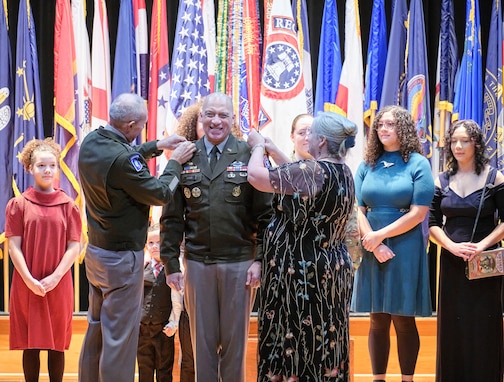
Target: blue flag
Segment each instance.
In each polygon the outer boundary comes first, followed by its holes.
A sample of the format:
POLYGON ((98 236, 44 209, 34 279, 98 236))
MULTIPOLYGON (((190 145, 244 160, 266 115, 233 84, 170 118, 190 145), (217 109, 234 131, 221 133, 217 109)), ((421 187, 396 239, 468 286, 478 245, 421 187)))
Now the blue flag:
POLYGON ((477 122, 481 127, 482 119, 482 71, 481 40, 481 30, 478 0, 466 0, 466 21, 464 51, 461 64, 458 71, 455 89, 454 110, 452 117, 453 122, 460 119, 471 119, 477 122))
POLYGON ((407 38, 406 65, 406 77, 402 91, 402 106, 408 109, 412 116, 415 123, 417 132, 423 147, 423 153, 429 160, 432 156, 432 126, 430 106, 428 68, 424 18, 422 0, 412 0, 410 6, 407 38))
POLYGON ((338 18, 337 8, 335 0, 326 0, 324 7, 319 51, 315 100, 315 114, 320 111, 324 111, 324 102, 335 104, 338 87, 342 68, 338 18))
POLYGON ((1 164, 0 169, 0 259, 3 257, 3 244, 5 240, 5 208, 8 201, 13 196, 12 187, 12 163, 13 133, 12 107, 13 105, 13 92, 11 66, 11 49, 8 32, 8 26, 4 7, 5 3, 0 4, 0 50, 2 53, 0 57, 0 159, 1 164))
POLYGON ((21 0, 19 6, 17 36, 16 61, 15 92, 14 109, 15 107, 14 128, 13 169, 13 180, 12 185, 16 196, 33 184, 33 177, 25 173, 23 166, 17 158, 28 141, 32 139, 44 139, 42 113, 37 53, 34 23, 29 0, 21 0))
POLYGON ((402 88, 405 74, 405 54, 407 35, 407 29, 406 29, 408 14, 406 0, 395 0, 393 4, 393 12, 387 58, 383 86, 380 103, 380 108, 389 105, 399 105, 401 101, 400 92, 402 88))
POLYGON ((376 0, 373 4, 373 9, 372 13, 368 47, 365 77, 364 104, 364 121, 369 128, 374 118, 374 114, 380 104, 387 54, 387 28, 384 4, 384 0, 376 0))
POLYGON ((503 132, 504 123, 502 91, 501 87, 503 82, 502 73, 502 49, 503 37, 501 13, 501 4, 500 0, 494 0, 492 7, 488 44, 484 90, 483 103, 483 124, 482 126, 485 137, 485 141, 488 152, 487 153, 490 160, 490 164, 501 171, 504 169, 504 157, 502 149, 502 136, 499 143, 499 131, 503 132))
POLYGON ((136 57, 135 28, 133 14, 132 0, 121 0, 120 5, 114 65, 114 69, 112 85, 112 100, 122 93, 137 93, 137 70, 136 57))
POLYGON ((446 128, 451 125, 451 117, 453 110, 454 90, 456 74, 458 63, 457 42, 455 32, 453 2, 452 0, 442 0, 441 7, 441 21, 439 38, 438 43, 438 49, 436 73, 436 88, 434 104, 433 123, 433 155, 431 162, 434 176, 439 172, 444 171, 444 149, 445 145, 444 138, 446 128))
POLYGON ((458 64, 457 42, 455 32, 453 4, 452 0, 443 0, 441 7, 441 25, 439 41, 440 52, 439 56, 440 76, 439 102, 441 103, 440 109, 442 109, 443 101, 446 106, 445 110, 452 111, 453 107, 455 81, 458 64))

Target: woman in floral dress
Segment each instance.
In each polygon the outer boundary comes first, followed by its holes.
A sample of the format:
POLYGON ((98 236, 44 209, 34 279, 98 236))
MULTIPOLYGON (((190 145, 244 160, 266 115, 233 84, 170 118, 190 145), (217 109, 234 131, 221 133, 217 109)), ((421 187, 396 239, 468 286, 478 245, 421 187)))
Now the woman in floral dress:
POLYGON ((354 146, 356 126, 347 119, 333 113, 327 112, 317 115, 308 135, 309 151, 315 160, 306 160, 290 163, 271 141, 254 132, 249 135, 248 142, 253 147, 248 169, 248 181, 260 191, 276 193, 274 204, 275 213, 265 234, 261 286, 259 292, 259 352, 258 381, 349 381, 349 306, 352 292, 353 278, 352 263, 344 242, 346 224, 354 203, 354 185, 351 171, 344 163, 344 157, 348 148, 354 146), (265 152, 280 166, 269 170, 263 162, 265 152))

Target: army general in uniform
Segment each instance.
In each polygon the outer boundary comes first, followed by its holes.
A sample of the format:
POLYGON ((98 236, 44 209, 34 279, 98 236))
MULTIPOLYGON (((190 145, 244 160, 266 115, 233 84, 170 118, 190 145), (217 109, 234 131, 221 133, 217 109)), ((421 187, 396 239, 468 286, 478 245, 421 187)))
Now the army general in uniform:
POLYGON ((81 145, 79 157, 79 173, 86 204, 89 243, 87 247, 85 261, 89 290, 88 328, 84 339, 79 362, 79 382, 134 382, 135 365, 142 303, 144 246, 146 241, 150 206, 169 203, 179 181, 181 165, 191 157, 195 149, 194 144, 176 135, 157 141, 151 141, 135 147, 132 142, 141 132, 147 120, 147 109, 142 98, 134 94, 121 94, 111 103, 108 124, 89 133, 81 145), (150 174, 145 161, 162 153, 162 149, 174 150, 164 172, 158 179, 150 174))
POLYGON ((185 305, 189 317, 197 381, 202 382, 232 381, 245 382, 245 361, 251 308, 255 289, 260 283, 262 248, 262 234, 268 223, 271 215, 271 195, 257 191, 247 182, 247 166, 250 155, 250 148, 246 142, 237 139, 230 133, 234 120, 232 99, 223 93, 212 93, 205 98, 200 116, 206 136, 196 141, 196 152, 189 162, 183 165, 180 182, 172 202, 164 207, 161 219, 161 257, 168 275, 167 280, 169 286, 177 290, 184 288, 185 305), (185 281, 180 271, 179 259, 180 245, 185 234, 185 281))

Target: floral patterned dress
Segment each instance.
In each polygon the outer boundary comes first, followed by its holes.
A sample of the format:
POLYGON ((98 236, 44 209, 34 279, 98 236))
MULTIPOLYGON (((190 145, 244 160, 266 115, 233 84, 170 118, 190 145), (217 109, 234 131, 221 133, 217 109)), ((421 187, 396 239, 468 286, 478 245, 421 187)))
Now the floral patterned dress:
POLYGON ((270 180, 277 193, 274 202, 275 213, 265 234, 264 243, 263 273, 259 295, 259 352, 258 381, 349 381, 349 306, 352 293, 353 279, 352 262, 344 243, 347 219, 351 213, 355 196, 353 178, 350 170, 346 165, 320 161, 302 161, 284 165, 270 171, 270 180))

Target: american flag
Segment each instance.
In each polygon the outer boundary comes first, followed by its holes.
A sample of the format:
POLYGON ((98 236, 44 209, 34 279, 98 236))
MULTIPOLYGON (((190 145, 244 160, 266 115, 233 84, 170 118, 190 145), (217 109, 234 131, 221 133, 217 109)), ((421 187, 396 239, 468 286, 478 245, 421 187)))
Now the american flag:
POLYGON ((184 0, 179 3, 178 16, 172 61, 172 79, 170 99, 170 105, 174 115, 178 118, 188 106, 210 93, 211 87, 208 72, 208 53, 204 37, 204 30, 201 0, 184 0))

